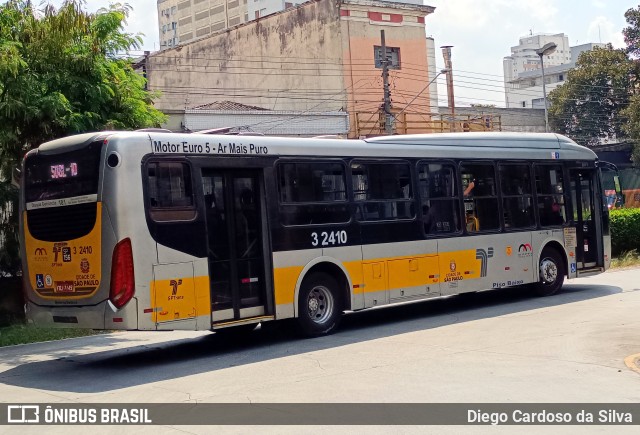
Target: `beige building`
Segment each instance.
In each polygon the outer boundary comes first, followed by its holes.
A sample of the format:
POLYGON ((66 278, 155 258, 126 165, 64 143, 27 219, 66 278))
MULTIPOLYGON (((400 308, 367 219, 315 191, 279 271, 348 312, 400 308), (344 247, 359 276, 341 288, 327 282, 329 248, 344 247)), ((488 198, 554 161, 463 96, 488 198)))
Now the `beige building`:
POLYGON ((179 44, 188 42, 245 22, 249 20, 247 5, 247 0, 157 0, 160 50, 174 47, 179 44))
POLYGON ((387 58, 391 63, 389 77, 394 112, 404 111, 396 126, 398 132, 419 132, 425 129, 407 130, 407 126, 412 121, 425 123, 430 121, 431 104, 428 91, 424 92, 429 80, 429 58, 425 33, 425 17, 434 11, 433 7, 413 4, 370 0, 317 0, 184 44, 151 54, 147 60, 148 89, 162 92, 155 106, 168 113, 223 100, 270 110, 305 113, 346 112, 349 118, 349 137, 381 134, 378 118, 383 100, 383 87, 381 75, 381 30, 385 31, 387 58))

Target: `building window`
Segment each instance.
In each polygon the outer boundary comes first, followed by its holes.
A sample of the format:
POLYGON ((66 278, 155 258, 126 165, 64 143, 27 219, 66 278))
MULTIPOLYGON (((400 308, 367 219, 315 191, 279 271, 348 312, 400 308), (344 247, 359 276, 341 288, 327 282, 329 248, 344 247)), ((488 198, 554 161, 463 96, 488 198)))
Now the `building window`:
MULTIPOLYGON (((400 64, 400 47, 386 47, 386 58, 389 62, 389 69, 401 69, 400 64)), ((382 46, 374 46, 374 54, 375 68, 382 68, 382 46)))

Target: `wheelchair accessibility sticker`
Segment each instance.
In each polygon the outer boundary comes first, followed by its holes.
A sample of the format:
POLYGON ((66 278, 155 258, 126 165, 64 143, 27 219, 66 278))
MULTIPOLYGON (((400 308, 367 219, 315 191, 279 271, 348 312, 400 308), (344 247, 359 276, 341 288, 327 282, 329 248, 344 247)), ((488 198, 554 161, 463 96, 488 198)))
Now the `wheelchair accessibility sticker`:
POLYGON ((571 263, 570 265, 571 273, 576 273, 576 263, 571 263))

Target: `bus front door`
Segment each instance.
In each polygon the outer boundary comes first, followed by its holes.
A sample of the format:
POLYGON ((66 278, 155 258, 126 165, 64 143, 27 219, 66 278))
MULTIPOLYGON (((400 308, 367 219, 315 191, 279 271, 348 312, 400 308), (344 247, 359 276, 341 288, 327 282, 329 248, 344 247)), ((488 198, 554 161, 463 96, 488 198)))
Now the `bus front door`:
POLYGON ((263 240, 263 209, 260 178, 261 172, 257 170, 237 170, 203 169, 202 177, 208 239, 208 257, 213 323, 227 322, 261 316, 265 314, 265 282, 263 240))
POLYGON ((573 212, 573 221, 576 226, 576 237, 577 241, 576 254, 577 269, 580 270, 601 266, 598 253, 602 248, 598 234, 597 217, 595 200, 598 189, 595 189, 596 183, 596 169, 587 168, 582 169, 570 169, 570 181, 571 197, 573 212))

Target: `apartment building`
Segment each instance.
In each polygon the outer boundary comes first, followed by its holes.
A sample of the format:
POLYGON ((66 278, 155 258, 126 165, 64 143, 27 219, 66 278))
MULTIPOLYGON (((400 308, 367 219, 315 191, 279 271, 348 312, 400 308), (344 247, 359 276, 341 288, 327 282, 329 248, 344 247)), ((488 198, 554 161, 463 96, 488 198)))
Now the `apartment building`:
POLYGON ((590 43, 569 47, 568 36, 563 33, 556 34, 543 34, 531 35, 520 38, 519 45, 511 47, 511 55, 503 58, 503 65, 506 108, 526 108, 543 109, 545 105, 541 60, 544 62, 544 79, 547 95, 566 80, 568 71, 575 67, 575 63, 582 52, 590 50, 596 47, 602 47, 606 44, 596 43, 590 43), (536 51, 551 41, 557 46, 554 52, 540 58, 536 51))
POLYGON ((189 42, 236 25, 249 21, 249 17, 247 3, 254 0, 157 0, 160 50, 171 48, 183 43, 189 42))
MULTIPOLYGON (((231 27, 267 16, 299 5, 310 0, 157 0, 158 23, 160 50, 171 48, 181 44, 190 42, 224 30, 231 27)), ((423 5, 422 0, 388 0, 386 1, 418 5, 423 5)))

